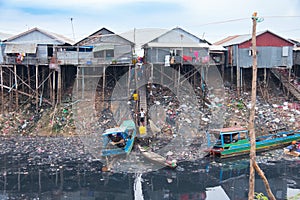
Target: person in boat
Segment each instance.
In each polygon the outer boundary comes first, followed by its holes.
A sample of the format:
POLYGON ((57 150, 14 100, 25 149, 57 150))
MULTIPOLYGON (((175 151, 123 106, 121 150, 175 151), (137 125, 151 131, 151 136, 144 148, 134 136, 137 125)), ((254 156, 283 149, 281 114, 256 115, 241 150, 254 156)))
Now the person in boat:
POLYGON ((110 134, 109 137, 111 141, 110 144, 115 145, 121 148, 125 146, 125 140, 120 133, 115 133, 117 134, 110 134))
POLYGON ((293 151, 297 151, 298 147, 298 145, 296 141, 292 141, 292 144, 290 149, 288 150, 293 151))

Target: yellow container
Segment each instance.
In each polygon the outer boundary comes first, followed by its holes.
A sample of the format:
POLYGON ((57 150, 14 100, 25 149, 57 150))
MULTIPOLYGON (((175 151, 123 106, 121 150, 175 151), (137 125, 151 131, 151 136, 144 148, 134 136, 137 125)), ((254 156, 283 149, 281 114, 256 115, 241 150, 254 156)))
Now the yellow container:
POLYGON ((142 136, 146 135, 146 127, 144 126, 140 126, 139 129, 140 136, 142 136))

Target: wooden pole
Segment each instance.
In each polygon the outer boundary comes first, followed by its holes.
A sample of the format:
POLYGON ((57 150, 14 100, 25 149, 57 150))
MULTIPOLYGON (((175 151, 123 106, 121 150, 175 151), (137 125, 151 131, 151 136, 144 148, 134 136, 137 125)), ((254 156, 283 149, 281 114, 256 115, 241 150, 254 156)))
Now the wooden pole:
POLYGON ((28 93, 31 87, 30 73, 30 67, 31 66, 27 65, 27 76, 29 88, 28 89, 28 93))
MULTIPOLYGON (((9 71, 9 85, 12 90, 14 88, 12 78, 12 73, 13 72, 9 71)), ((12 105, 11 107, 11 102, 14 102, 12 101, 13 99, 13 91, 12 93, 10 89, 9 96, 9 111, 11 111, 12 105)))
POLYGON ((257 72, 257 67, 256 46, 256 23, 257 25, 256 16, 256 12, 252 17, 253 26, 252 29, 252 58, 253 64, 252 69, 253 67, 252 74, 252 84, 251 101, 251 105, 249 122, 250 142, 251 145, 250 150, 250 167, 249 186, 248 200, 252 200, 254 199, 255 183, 255 173, 254 166, 256 154, 255 131, 254 128, 255 108, 256 100, 256 92, 257 72))
POLYGON ((106 74, 106 67, 104 64, 103 69, 103 76, 102 91, 102 109, 104 109, 104 105, 105 95, 105 91, 106 79, 105 75, 106 77, 105 72, 106 74))
POLYGON ((4 67, 0 66, 0 70, 1 82, 1 113, 4 114, 4 95, 3 80, 3 68, 4 67))
POLYGON ((255 114, 256 97, 257 81, 257 62, 256 41, 256 31, 257 17, 257 13, 254 13, 252 17, 253 24, 252 31, 252 52, 253 64, 252 68, 253 68, 252 82, 251 103, 250 115, 249 120, 250 144, 251 145, 250 150, 250 164, 249 185, 249 189, 248 198, 249 200, 253 200, 254 198, 255 184, 255 170, 256 170, 263 180, 268 194, 268 197, 272 200, 276 200, 270 189, 268 182, 263 172, 259 167, 256 162, 256 145, 255 140, 256 140, 254 124, 255 114))
POLYGON ((56 94, 55 90, 56 88, 56 73, 57 72, 53 71, 52 86, 52 101, 54 106, 56 102, 55 99, 55 95, 56 97, 55 93, 56 94))
POLYGON ((36 65, 36 87, 35 85, 36 92, 36 111, 38 111, 38 104, 39 98, 38 85, 39 85, 38 82, 39 84, 38 80, 39 82, 39 77, 37 76, 39 76, 38 72, 39 74, 38 69, 38 65, 36 65))
POLYGON ((57 102, 60 103, 61 103, 61 93, 62 95, 61 90, 62 84, 61 71, 61 67, 62 66, 58 65, 59 69, 58 67, 58 76, 57 81, 58 79, 57 88, 57 102))
MULTIPOLYGON (((24 82, 24 66, 22 66, 21 69, 21 76, 22 82, 24 82)), ((22 92, 25 92, 25 87, 24 83, 22 83, 22 92)))
POLYGON ((15 95, 16 105, 16 109, 18 109, 19 103, 18 104, 19 101, 18 94, 17 90, 18 92, 18 87, 17 76, 17 72, 16 65, 14 65, 14 71, 15 85, 15 90, 16 88, 15 95))
POLYGON ((239 48, 237 45, 236 52, 236 66, 237 64, 236 69, 237 69, 236 73, 237 77, 236 75, 237 81, 237 95, 239 99, 240 96, 241 82, 240 77, 241 79, 240 69, 241 71, 239 64, 239 55, 238 57, 239 53, 239 48))

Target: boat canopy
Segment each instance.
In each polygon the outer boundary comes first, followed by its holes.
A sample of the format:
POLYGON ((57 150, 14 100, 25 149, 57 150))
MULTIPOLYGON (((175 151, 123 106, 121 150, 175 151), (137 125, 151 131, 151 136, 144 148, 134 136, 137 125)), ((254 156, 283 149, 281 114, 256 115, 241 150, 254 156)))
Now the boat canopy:
POLYGON ((114 127, 116 128, 112 128, 105 130, 105 132, 101 135, 106 136, 111 134, 124 133, 126 131, 126 127, 114 127))

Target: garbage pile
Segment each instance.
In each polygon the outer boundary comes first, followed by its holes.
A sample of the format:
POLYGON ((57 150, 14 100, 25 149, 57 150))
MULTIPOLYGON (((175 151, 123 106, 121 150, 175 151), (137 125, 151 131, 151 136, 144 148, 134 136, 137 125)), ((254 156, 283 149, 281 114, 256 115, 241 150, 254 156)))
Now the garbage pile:
POLYGON ((67 104, 59 106, 54 109, 45 106, 36 111, 35 105, 30 104, 26 104, 21 108, 18 111, 10 112, 9 113, 0 115, 0 129, 1 135, 7 136, 12 135, 43 135, 47 136, 54 135, 72 135, 75 133, 75 129, 74 122, 72 118, 72 111, 70 105, 67 104))

